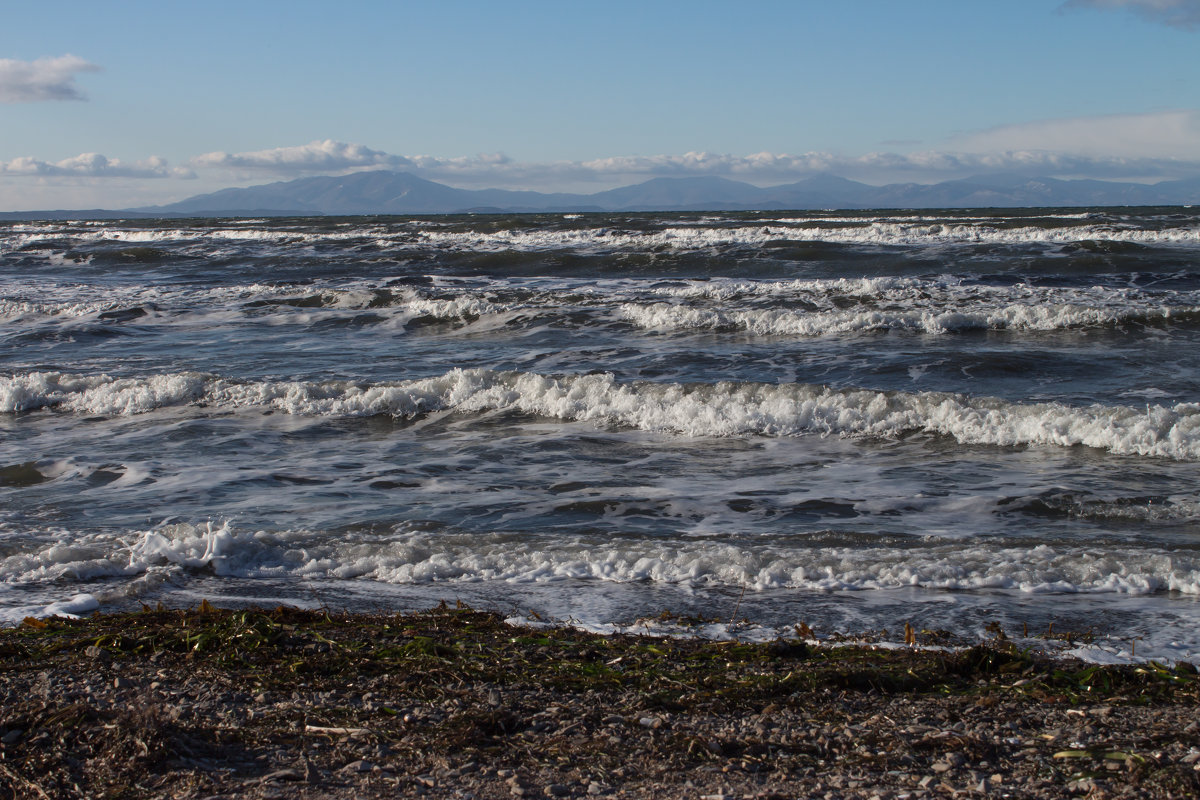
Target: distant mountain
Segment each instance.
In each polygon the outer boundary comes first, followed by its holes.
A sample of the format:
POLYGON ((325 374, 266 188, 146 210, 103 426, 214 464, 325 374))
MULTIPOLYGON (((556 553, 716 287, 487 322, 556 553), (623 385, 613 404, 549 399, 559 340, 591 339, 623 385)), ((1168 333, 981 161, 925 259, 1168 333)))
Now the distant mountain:
POLYGON ((689 211, 914 208, 1044 207, 1200 204, 1200 178, 1162 182, 1154 185, 1088 180, 1067 180, 1014 174, 981 176, 928 185, 912 183, 873 186, 831 175, 819 175, 794 183, 765 188, 719 177, 655 178, 642 183, 591 194, 546 193, 492 189, 465 190, 426 180, 408 173, 377 170, 341 176, 320 176, 243 188, 232 188, 197 196, 169 205, 122 210, 0 212, 0 219, 35 219, 217 216, 412 214, 479 212, 689 211))
POLYGON ((589 202, 607 210, 724 210, 760 207, 766 200, 765 190, 746 183, 712 176, 708 177, 656 178, 642 183, 601 192, 586 196, 589 202))
POLYGON ((687 211, 821 209, 1172 205, 1200 203, 1200 178, 1149 185, 1129 183, 1007 175, 981 176, 929 185, 912 183, 873 186, 831 175, 819 175, 794 183, 765 188, 716 176, 653 179, 637 184, 591 194, 550 194, 528 191, 458 189, 400 172, 372 171, 336 177, 317 177, 221 191, 154 208, 136 209, 145 213, 216 215, 237 213, 348 214, 398 214, 482 211, 507 212, 554 211, 687 211))

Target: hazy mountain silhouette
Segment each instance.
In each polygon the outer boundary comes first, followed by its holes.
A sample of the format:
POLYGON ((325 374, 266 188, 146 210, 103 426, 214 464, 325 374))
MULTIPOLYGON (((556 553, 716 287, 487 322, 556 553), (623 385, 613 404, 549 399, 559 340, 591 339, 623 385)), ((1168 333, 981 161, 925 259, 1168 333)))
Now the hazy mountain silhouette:
POLYGON ((907 183, 873 186, 832 175, 819 175, 794 183, 764 188, 720 177, 655 178, 638 184, 590 194, 547 193, 493 189, 464 190, 424 179, 408 173, 379 170, 340 176, 318 176, 243 188, 229 188, 167 205, 121 210, 0 212, 0 219, 39 219, 185 216, 424 214, 471 212, 672 211, 1023 207, 1179 205, 1200 203, 1200 178, 1162 182, 1152 185, 1091 180, 1069 180, 1013 174, 980 176, 932 184, 907 183))
POLYGON ((142 212, 213 214, 270 210, 306 214, 375 214, 446 213, 477 210, 500 211, 661 211, 992 207, 1143 205, 1168 205, 1200 202, 1200 178, 1152 185, 1088 180, 1065 180, 1017 175, 981 176, 929 185, 912 183, 873 186, 831 175, 819 175, 794 183, 765 188, 720 177, 656 178, 637 184, 590 194, 547 194, 531 191, 458 189, 401 172, 371 171, 336 177, 314 177, 245 188, 229 189, 154 208, 137 209, 142 212))

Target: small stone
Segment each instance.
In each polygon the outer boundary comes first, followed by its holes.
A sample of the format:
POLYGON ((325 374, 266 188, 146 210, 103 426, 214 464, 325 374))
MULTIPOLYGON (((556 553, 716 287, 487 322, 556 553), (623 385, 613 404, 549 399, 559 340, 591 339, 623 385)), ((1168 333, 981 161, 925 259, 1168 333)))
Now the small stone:
POLYGON ((662 719, 658 717, 643 717, 639 719, 639 725, 646 728, 653 729, 657 729, 662 727, 663 723, 662 719))
POLYGON ((133 684, 126 678, 118 676, 114 680, 113 685, 115 689, 124 689, 131 688, 133 684))
POLYGON ((276 781, 300 781, 304 780, 304 776, 300 773, 291 769, 282 769, 267 774, 260 779, 264 783, 276 781))
POLYGON ((946 761, 940 761, 932 764, 932 770, 936 773, 944 773, 950 771, 954 767, 946 761))
POLYGON ((1091 793, 1095 790, 1096 786, 1093 782, 1087 779, 1079 779, 1066 784, 1066 788, 1069 792, 1083 794, 1087 794, 1091 793))
POLYGON ((24 732, 22 729, 13 729, 0 738, 0 742, 4 744, 12 744, 18 741, 22 736, 24 732))
POLYGON ((601 784, 595 781, 591 781, 587 787, 587 794, 594 796, 602 794, 605 792, 605 787, 601 784))
POLYGON ((340 770, 345 773, 363 773, 372 771, 375 765, 368 761, 362 759, 348 763, 340 770))
POLYGON ((571 791, 568 786, 561 784, 548 784, 543 790, 545 795, 549 797, 565 797, 570 795, 571 791))
POLYGON ((111 657, 107 650, 94 645, 87 647, 84 651, 84 653, 87 657, 100 660, 107 660, 111 657))

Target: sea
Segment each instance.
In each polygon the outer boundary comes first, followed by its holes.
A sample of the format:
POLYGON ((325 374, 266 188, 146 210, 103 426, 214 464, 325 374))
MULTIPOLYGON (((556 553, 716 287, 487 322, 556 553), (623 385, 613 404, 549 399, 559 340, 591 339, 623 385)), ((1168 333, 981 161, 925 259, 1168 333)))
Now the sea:
POLYGON ((950 646, 998 638, 1106 662, 1200 660, 1200 208, 634 213, 0 222, 0 624, 34 617, 200 604, 393 611, 462 603, 541 624, 721 637, 803 636, 903 645, 907 626, 920 641, 950 646))

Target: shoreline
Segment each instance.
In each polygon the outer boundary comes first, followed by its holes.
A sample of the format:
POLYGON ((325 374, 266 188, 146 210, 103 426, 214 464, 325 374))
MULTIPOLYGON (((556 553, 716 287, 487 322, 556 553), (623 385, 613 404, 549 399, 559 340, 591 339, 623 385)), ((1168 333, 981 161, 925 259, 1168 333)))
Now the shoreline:
POLYGON ((629 634, 598 635, 572 628, 515 626, 496 614, 446 606, 405 614, 214 608, 205 602, 199 608, 36 620, 0 631, 0 787, 15 797, 263 798, 440 797, 753 797, 906 798, 962 796, 1183 798, 1200 792, 1200 677, 1192 664, 1096 665, 1019 649, 1007 641, 993 641, 956 651, 786 640, 752 643, 629 634))

